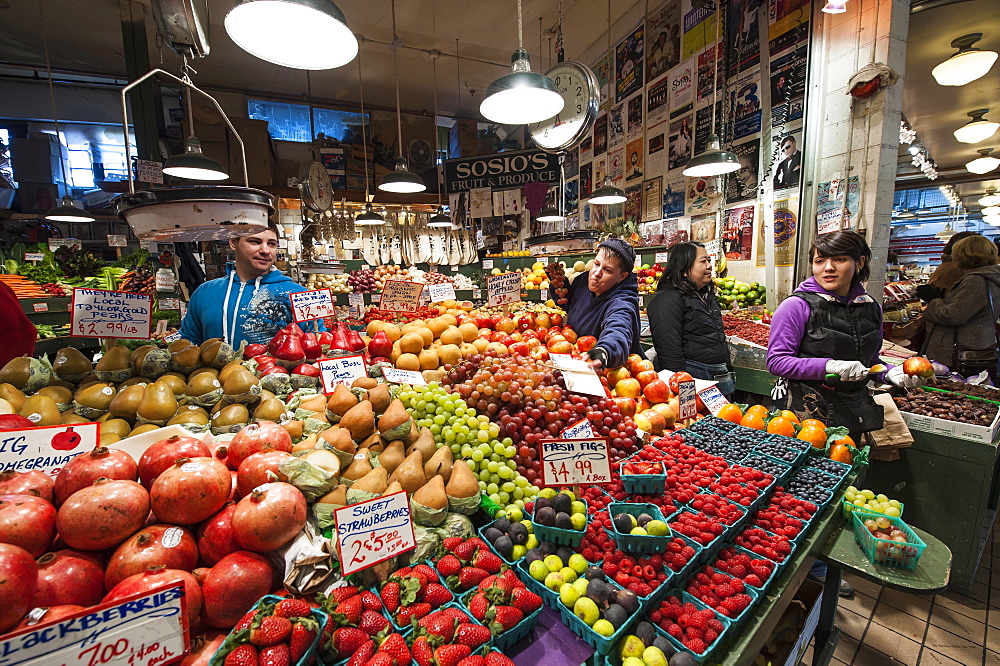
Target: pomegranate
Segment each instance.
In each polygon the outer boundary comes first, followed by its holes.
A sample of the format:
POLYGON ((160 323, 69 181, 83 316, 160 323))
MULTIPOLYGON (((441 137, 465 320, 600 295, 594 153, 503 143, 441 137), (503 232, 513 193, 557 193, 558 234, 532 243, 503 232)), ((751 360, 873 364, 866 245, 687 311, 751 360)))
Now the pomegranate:
POLYGON ((60 537, 69 547, 82 550, 100 550, 115 547, 137 531, 146 521, 150 508, 149 495, 143 487, 135 481, 100 478, 92 485, 76 492, 66 500, 58 510, 56 524, 60 537))
POLYGON ((237 551, 225 557, 211 569, 203 585, 204 605, 203 619, 210 626, 217 628, 232 628, 256 602, 270 591, 273 573, 271 566, 266 558, 259 554, 246 551, 237 551))
POLYGON ((248 495, 253 489, 261 485, 275 480, 282 481, 288 481, 287 476, 279 471, 279 465, 286 460, 294 457, 289 453, 282 451, 271 451, 252 454, 241 463, 237 475, 237 494, 241 497, 248 495))
POLYGON ((49 549, 55 537, 56 510, 48 501, 32 495, 2 495, 0 499, 0 542, 16 545, 25 549, 34 557, 39 557, 49 549))
POLYGON ((237 473, 234 469, 230 471, 231 477, 231 488, 229 497, 227 502, 233 502, 237 500, 241 497, 238 492, 238 478, 237 473))
POLYGON ((61 470, 56 478, 54 489, 57 504, 62 505, 74 492, 91 485, 99 478, 135 481, 137 477, 137 465, 134 459, 123 450, 99 447, 74 458, 61 470))
POLYGON ((269 552, 284 546, 296 536, 305 524, 307 509, 305 498, 297 488, 287 483, 276 482, 266 484, 254 490, 237 504, 232 517, 232 528, 236 541, 245 549, 260 552, 269 552))
POLYGON ((110 558, 105 575, 105 588, 110 590, 127 577, 147 570, 150 566, 161 565, 171 569, 189 571, 196 566, 198 559, 198 552, 195 540, 192 534, 184 528, 172 525, 157 524, 143 529, 122 543, 110 558))
POLYGON ((161 522, 185 525, 200 523, 224 507, 232 491, 232 480, 229 469, 220 461, 212 457, 181 458, 156 478, 150 491, 151 506, 154 513, 161 522))
POLYGON ((6 470, 0 473, 0 494, 34 495, 52 503, 54 496, 54 481, 50 476, 39 471, 35 470, 24 472, 18 472, 14 470, 6 470))
POLYGON ((227 634, 224 632, 210 632, 209 634, 196 636, 191 640, 190 651, 179 664, 179 666, 209 666, 212 657, 225 641, 227 634))
POLYGON ((232 527, 232 515, 236 508, 236 504, 228 504, 219 512, 207 520, 199 527, 197 544, 202 560, 210 566, 214 566, 224 557, 240 549, 239 545, 233 536, 232 527))
POLYGON ((0 416, 0 431, 18 430, 25 428, 32 428, 37 427, 35 423, 25 417, 15 414, 4 414, 0 416))
MULTIPOLYGON (((18 623, 32 606, 32 600, 36 592, 38 580, 38 571, 34 560, 25 549, 9 544, 0 544, 0 633, 5 632, 18 623)), ((261 584, 270 587, 270 571, 266 583, 261 584)))
POLYGON ((46 624, 58 621, 77 614, 87 610, 86 607, 78 605, 60 605, 49 607, 34 607, 27 613, 21 621, 12 631, 35 627, 46 624))
POLYGON ((285 429, 276 423, 268 421, 249 424, 237 433, 228 445, 228 464, 234 469, 239 469, 240 464, 251 454, 275 450, 279 451, 292 452, 292 442, 291 437, 285 429))
POLYGON ((124 579, 117 585, 103 598, 102 603, 115 601, 133 595, 146 593, 151 590, 170 583, 182 582, 185 590, 188 626, 193 626, 198 619, 202 606, 203 595, 200 587, 192 575, 188 572, 175 569, 168 569, 161 566, 154 566, 149 568, 144 572, 132 575, 124 579))
POLYGON ((138 462, 138 477, 143 486, 150 489, 155 479, 178 459, 183 457, 190 458, 212 456, 209 448, 200 440, 193 437, 184 437, 175 435, 152 444, 142 455, 138 462))
POLYGON ((192 570, 191 572, 194 577, 199 584, 203 586, 211 569, 210 567, 199 567, 192 570))
POLYGON ((67 605, 91 606, 99 603, 105 593, 104 580, 105 570, 101 561, 95 554, 68 549, 47 553, 37 560, 38 578, 38 587, 32 604, 36 607, 49 607, 67 605))

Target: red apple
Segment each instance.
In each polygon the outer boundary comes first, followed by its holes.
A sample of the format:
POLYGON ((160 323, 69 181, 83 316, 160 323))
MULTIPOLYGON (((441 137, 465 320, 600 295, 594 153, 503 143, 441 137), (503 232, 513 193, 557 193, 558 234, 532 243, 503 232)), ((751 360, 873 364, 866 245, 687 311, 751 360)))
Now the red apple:
POLYGON ((620 413, 624 416, 633 417, 636 413, 637 404, 635 399, 630 397, 616 397, 613 401, 618 405, 620 413))
POLYGON ((653 370, 642 370, 635 375, 635 377, 643 389, 651 383, 659 379, 659 375, 653 370))
POLYGON ((552 313, 550 316, 552 326, 561 326, 563 322, 563 315, 559 313, 552 313))
POLYGON ((607 376, 606 374, 610 388, 615 388, 620 380, 631 378, 631 376, 628 370, 624 367, 620 367, 608 371, 607 376))
POLYGON ((516 342, 508 346, 510 352, 517 356, 527 356, 530 350, 527 345, 523 342, 516 342))
POLYGON ((474 321, 480 329, 486 328, 487 329, 491 329, 495 326, 493 320, 489 317, 476 317, 474 321))
POLYGON ((643 396, 647 398, 652 404, 667 402, 670 398, 670 393, 668 385, 661 380, 657 379, 646 386, 643 390, 643 396))
POLYGON ((642 395, 642 387, 637 379, 631 378, 626 378, 618 381, 613 387, 618 397, 622 397, 635 399, 642 395))
POLYGON ((681 371, 682 372, 677 372, 672 375, 669 380, 669 388, 672 393, 676 394, 678 391, 679 383, 685 381, 693 381, 693 377, 687 372, 681 371))
POLYGON ((597 339, 592 336, 581 336, 577 341, 577 347, 580 352, 586 352, 590 350, 597 343, 597 339))
POLYGON ((563 335, 568 342, 572 343, 576 342, 578 337, 575 331, 573 331, 569 326, 563 328, 563 335))
POLYGON ((633 374, 637 374, 640 371, 636 368, 636 364, 640 361, 644 360, 644 356, 634 353, 629 355, 627 359, 625 364, 628 368, 633 374))
POLYGON ((906 375, 923 377, 928 378, 934 376, 934 370, 930 361, 923 357, 916 356, 906 359, 903 363, 903 370, 906 375))
POLYGON ((573 348, 572 344, 566 340, 560 340, 549 344, 548 348, 551 353, 568 354, 572 352, 573 348))
POLYGON ((517 325, 511 318, 503 317, 496 325, 496 329, 504 332, 508 334, 513 333, 517 329, 517 325))

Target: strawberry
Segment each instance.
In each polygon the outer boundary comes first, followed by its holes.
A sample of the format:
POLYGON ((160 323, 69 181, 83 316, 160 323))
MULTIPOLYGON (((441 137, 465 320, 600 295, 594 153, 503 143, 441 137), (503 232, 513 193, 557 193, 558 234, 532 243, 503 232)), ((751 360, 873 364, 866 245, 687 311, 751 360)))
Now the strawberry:
POLYGON ((454 555, 464 562, 468 562, 472 560, 479 548, 478 544, 470 539, 453 549, 454 555))
POLYGON ((475 567, 465 567, 460 571, 458 576, 449 578, 448 582, 450 587, 454 588, 457 586, 459 590, 467 590, 477 586, 485 578, 490 575, 488 571, 475 567))
POLYGON ((377 649, 375 642, 373 640, 369 640, 356 650, 347 662, 345 666, 363 666, 367 661, 373 657, 377 649))
POLYGON ((463 659, 471 654, 471 648, 466 645, 444 645, 434 650, 434 658, 438 666, 456 666, 463 659))
POLYGON ((489 628, 479 624, 463 623, 457 626, 455 633, 455 641, 460 644, 467 645, 472 648, 475 648, 486 643, 491 639, 492 635, 489 628))
POLYGON ((378 595, 371 591, 366 590, 361 593, 362 602, 365 610, 376 611, 380 611, 384 608, 382 602, 378 595))
POLYGON ((314 620, 310 618, 303 618, 296 621, 291 630, 291 635, 289 639, 290 657, 290 662, 295 665, 308 650, 314 642, 318 629, 318 623, 314 620))
POLYGON ((393 633, 388 635, 379 647, 379 652, 389 655, 397 666, 408 666, 411 661, 411 654, 404 638, 398 633, 393 633))
POLYGON ((437 562, 437 567, 440 574, 446 578, 456 575, 460 572, 462 565, 461 561, 453 554, 448 554, 443 557, 437 562))
POLYGON ((506 604, 508 603, 512 593, 516 586, 508 580, 498 576, 491 576, 493 579, 493 585, 486 587, 483 586, 487 579, 480 583, 479 589, 485 591, 488 598, 495 603, 506 604))
POLYGON ((502 653, 497 651, 491 651, 486 655, 485 666, 514 666, 514 662, 508 657, 502 653))
POLYGON ((224 666, 259 666, 257 649, 252 645, 244 644, 237 647, 227 655, 224 661, 224 666))
POLYGON ((446 587, 438 583, 430 583, 424 593, 424 601, 428 603, 433 607, 436 608, 452 600, 453 595, 446 587))
POLYGON ((399 583, 394 581, 390 581, 381 589, 381 600, 386 610, 393 614, 399 608, 401 595, 401 588, 399 583))
POLYGON ((338 629, 333 633, 332 646, 339 659, 347 658, 362 645, 369 640, 369 636, 359 629, 350 627, 343 627, 338 629))
POLYGON ((441 544, 444 549, 449 552, 454 552, 455 548, 466 541, 460 537, 450 537, 442 540, 441 544))
POLYGON ((501 578, 510 582, 516 587, 524 587, 524 583, 519 580, 513 569, 508 568, 499 574, 500 578, 501 578))
POLYGON ((287 618, 298 617, 310 617, 311 608, 308 603, 303 600, 297 599, 284 599, 275 606, 274 615, 287 618))
POLYGON ((489 627, 495 636, 509 630, 515 626, 523 619, 524 615, 520 610, 511 606, 495 606, 487 615, 487 619, 491 620, 489 627))
POLYGON ((274 645, 286 639, 291 632, 292 628, 291 622, 288 618, 275 616, 264 617, 256 628, 252 628, 250 632, 250 642, 255 645, 264 647, 274 645))
POLYGON ((334 614, 334 622, 344 626, 357 626, 360 620, 364 607, 363 601, 361 595, 356 595, 339 603, 336 607, 334 614))
POLYGON ((458 666, 485 666, 485 658, 480 655, 471 655, 459 661, 458 666))
POLYGON ((233 633, 249 628, 257 612, 256 610, 251 610, 245 614, 238 624, 233 628, 233 633))
POLYGON ((442 637, 445 642, 450 642, 455 634, 456 624, 454 619, 442 613, 437 612, 420 619, 418 623, 427 633, 442 637))
POLYGON ((400 608, 395 616, 397 625, 402 626, 409 625, 412 617, 420 618, 430 613, 432 609, 429 603, 424 602, 420 602, 405 606, 400 608))
POLYGON ((414 642, 411 648, 412 657, 417 662, 418 666, 430 666, 433 662, 433 649, 427 636, 420 636, 414 642))
POLYGON ((292 663, 289 658, 289 646, 283 643, 265 648, 260 652, 258 660, 259 666, 288 666, 292 663))
POLYGON ((389 627, 390 623, 384 616, 377 612, 368 610, 362 612, 358 627, 368 635, 373 636, 389 627))
POLYGON ((533 592, 525 588, 517 588, 511 592, 511 603, 514 607, 519 609, 524 615, 528 615, 541 607, 543 602, 542 598, 533 592))
POLYGON ((474 618, 481 621, 485 620, 489 606, 489 601, 484 593, 478 592, 469 600, 468 605, 469 610, 474 618))
POLYGON ((332 600, 332 605, 338 604, 342 601, 359 593, 358 587, 348 585, 336 588, 332 591, 328 598, 332 600))
POLYGON ((365 663, 365 666, 396 666, 391 656, 383 652, 377 652, 374 656, 365 663))
POLYGON ((439 578, 437 572, 432 568, 425 564, 421 563, 414 566, 412 573, 422 575, 426 578, 428 582, 438 582, 439 578))
POLYGON ((493 574, 498 574, 501 570, 503 562, 498 555, 487 549, 480 549, 474 557, 472 562, 473 566, 483 569, 493 574))

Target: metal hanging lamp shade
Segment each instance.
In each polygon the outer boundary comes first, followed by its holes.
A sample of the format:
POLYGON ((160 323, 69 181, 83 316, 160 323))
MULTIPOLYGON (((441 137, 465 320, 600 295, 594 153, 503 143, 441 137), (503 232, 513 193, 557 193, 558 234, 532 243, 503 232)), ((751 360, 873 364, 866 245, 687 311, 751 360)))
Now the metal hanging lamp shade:
POLYGON ((730 151, 722 150, 720 138, 716 135, 711 135, 706 151, 690 160, 682 172, 687 177, 708 177, 726 174, 739 170, 741 166, 737 156, 730 151))
POLYGON ((44 219, 56 222, 91 222, 96 219, 85 211, 75 206, 71 197, 63 195, 60 205, 51 209, 45 214, 44 219))
POLYGON ((608 205, 626 202, 627 198, 624 192, 621 188, 614 186, 609 176, 606 176, 603 185, 592 193, 587 202, 591 204, 608 205))
POLYGON ((378 226, 386 224, 383 216, 375 212, 371 203, 367 203, 365 207, 365 211, 357 216, 354 221, 356 226, 378 226))
POLYGON ((348 27, 343 13, 332 0, 237 0, 223 21, 227 32, 236 44, 249 53, 266 61, 291 68, 313 70, 330 69, 346 65, 354 59, 358 52, 358 40, 348 27))
POLYGON ((418 175, 408 170, 406 159, 402 156, 397 156, 396 161, 395 170, 384 176, 378 186, 378 190, 400 193, 414 193, 426 190, 426 186, 422 178, 418 175))
POLYGON ((560 221, 565 219, 565 216, 561 215, 557 209, 551 206, 546 206, 540 210, 536 218, 537 221, 544 222, 560 221))
POLYGON ((216 181, 228 179, 229 175, 220 163, 204 155, 202 151, 200 141, 194 136, 188 136, 183 154, 172 156, 166 160, 163 169, 163 173, 172 176, 190 180, 216 181))
POLYGON ((966 169, 970 172, 976 174, 984 174, 994 170, 1000 165, 1000 159, 991 156, 992 148, 987 148, 978 150, 980 157, 972 160, 965 165, 966 169))
POLYGON ((439 206, 437 211, 429 220, 427 226, 433 228, 451 228, 453 225, 450 216, 445 213, 443 206, 439 206))
POLYGON ((951 46, 960 50, 933 68, 932 75, 939 85, 946 86, 960 86, 965 85, 986 75, 998 58, 998 52, 974 48, 973 44, 981 40, 983 33, 970 33, 952 41, 951 46))
POLYGON ((955 137, 959 142, 973 144, 982 142, 992 137, 1000 127, 1000 123, 993 121, 989 121, 983 117, 990 110, 985 108, 972 111, 966 114, 972 119, 964 125, 953 131, 955 137))

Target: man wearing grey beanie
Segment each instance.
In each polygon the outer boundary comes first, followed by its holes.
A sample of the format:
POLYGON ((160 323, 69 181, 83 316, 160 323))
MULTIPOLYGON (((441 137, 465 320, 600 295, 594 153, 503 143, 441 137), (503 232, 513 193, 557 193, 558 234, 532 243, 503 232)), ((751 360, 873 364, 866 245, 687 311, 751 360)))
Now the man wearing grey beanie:
POLYGON ((598 368, 614 368, 623 365, 631 353, 641 353, 639 342, 640 323, 637 277, 633 270, 636 254, 631 245, 621 239, 611 238, 600 243, 592 268, 588 271, 577 276, 571 284, 567 309, 567 324, 580 336, 588 335, 597 338, 597 343, 588 352, 591 364, 598 368))

